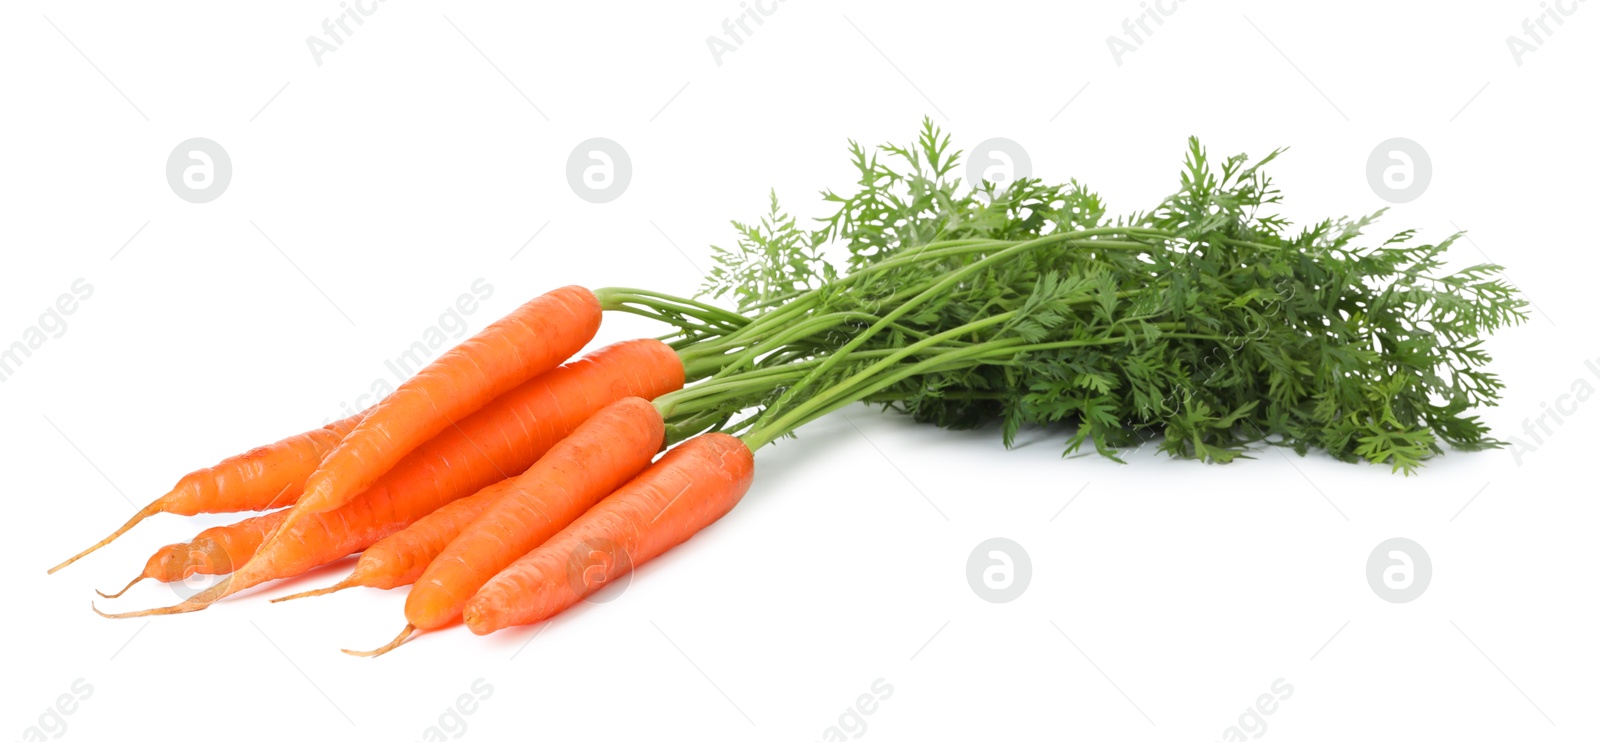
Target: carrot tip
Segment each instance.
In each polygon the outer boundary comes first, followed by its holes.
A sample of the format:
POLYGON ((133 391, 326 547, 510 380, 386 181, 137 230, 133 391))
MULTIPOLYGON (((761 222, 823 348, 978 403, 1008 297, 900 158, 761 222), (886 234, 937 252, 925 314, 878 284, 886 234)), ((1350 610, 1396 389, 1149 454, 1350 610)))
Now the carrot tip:
POLYGON ((94 591, 103 598, 108 599, 114 599, 118 598, 125 593, 135 584, 146 578, 145 575, 141 574, 126 585, 120 590, 113 594, 107 594, 97 589, 94 591))
POLYGON ((339 591, 354 586, 354 583, 347 579, 334 585, 328 587, 306 591, 270 600, 269 603, 277 603, 301 598, 319 596, 339 591))
POLYGON ((229 582, 221 582, 207 590, 193 596, 181 603, 169 606, 122 613, 108 613, 101 611, 91 600, 91 609, 101 617, 118 619, 149 616, 181 614, 203 610, 215 602, 232 594, 228 587, 229 582))
POLYGON ((374 657, 382 655, 400 646, 415 630, 414 625, 408 623, 396 638, 384 646, 371 650, 365 651, 345 649, 340 651, 353 656, 364 657, 374 657))
POLYGON ((107 537, 81 552, 48 570, 46 574, 53 574, 105 546, 122 535, 147 518, 162 511, 162 501, 158 499, 141 509, 123 525, 107 537))
POLYGON ((186 602, 170 606, 122 613, 107 613, 101 610, 91 602, 91 607, 97 615, 107 618, 116 619, 163 615, 172 615, 198 611, 208 607, 209 603, 199 603, 186 601, 186 602))

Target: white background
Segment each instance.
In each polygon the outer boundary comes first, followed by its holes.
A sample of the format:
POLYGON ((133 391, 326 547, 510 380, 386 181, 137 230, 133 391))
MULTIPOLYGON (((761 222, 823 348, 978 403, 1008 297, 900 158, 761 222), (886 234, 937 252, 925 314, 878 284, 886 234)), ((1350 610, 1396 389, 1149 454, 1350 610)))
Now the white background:
MULTIPOLYGON (((64 720, 69 739, 108 739, 125 735, 419 739, 478 677, 495 689, 455 731, 473 740, 551 737, 818 740, 879 677, 895 689, 855 731, 868 739, 1042 738, 1216 740, 1280 677, 1295 690, 1256 731, 1266 739, 1592 739, 1597 732, 1593 462, 1600 403, 1584 401, 1519 463, 1509 450, 1443 456, 1414 477, 1271 450, 1227 467, 1171 460, 1144 449, 1122 466, 1092 456, 1060 459, 1061 431, 1033 432, 1006 452, 995 430, 953 434, 856 407, 758 455, 758 480, 740 508, 692 542, 645 568, 616 600, 484 639, 459 629, 426 636, 377 661, 338 653, 386 642, 402 623, 403 592, 361 591, 273 606, 263 598, 334 581, 333 569, 189 616, 109 622, 88 611, 92 588, 120 587, 152 549, 229 519, 159 517, 100 553, 48 579, 45 569, 105 533, 188 470, 338 416, 479 277, 495 292, 467 322, 474 331, 533 295, 569 283, 694 291, 713 245, 732 242, 727 219, 756 217, 772 187, 799 216, 820 216, 818 189, 851 185, 845 142, 907 141, 927 113, 965 148, 993 136, 1021 142, 1040 177, 1087 181, 1119 212, 1147 208, 1175 187, 1185 136, 1195 133, 1218 155, 1293 145, 1274 171, 1296 222, 1379 209, 1364 166, 1378 141, 1408 136, 1430 152, 1434 179, 1422 198, 1391 210, 1376 233, 1416 228, 1427 241, 1468 229, 1457 262, 1500 261, 1539 311, 1489 343, 1508 387, 1503 406, 1483 413, 1500 437, 1516 434, 1580 381, 1597 388, 1592 218, 1600 156, 1592 120, 1600 9, 1584 2, 1519 66, 1506 45, 1540 4, 1186 2, 1119 66, 1106 45, 1141 3, 926 3, 897 7, 787 0, 719 66, 705 43, 741 3, 384 4, 319 66, 305 45, 340 4, 327 0, 233 10, 199 2, 146 5, 8 2, 0 28, 4 149, 0 345, 19 339, 78 277, 94 292, 0 389, 6 641, 0 731, 16 740, 80 677, 94 689, 64 720), (1032 555, 1033 581, 1019 600, 999 606, 978 599, 965 581, 968 552, 994 535, 1016 540, 1032 555), (1432 586, 1414 603, 1384 603, 1365 581, 1368 552, 1394 535, 1417 540, 1433 559, 1432 586), (622 198, 596 206, 567 186, 564 163, 576 143, 600 135, 624 144, 635 172, 622 198), (223 144, 235 169, 225 194, 201 206, 176 198, 163 171, 176 143, 199 135, 223 144)), ((167 587, 146 582, 115 604, 128 609, 175 602, 167 587)), ((610 318, 596 343, 658 332, 646 323, 610 318)))

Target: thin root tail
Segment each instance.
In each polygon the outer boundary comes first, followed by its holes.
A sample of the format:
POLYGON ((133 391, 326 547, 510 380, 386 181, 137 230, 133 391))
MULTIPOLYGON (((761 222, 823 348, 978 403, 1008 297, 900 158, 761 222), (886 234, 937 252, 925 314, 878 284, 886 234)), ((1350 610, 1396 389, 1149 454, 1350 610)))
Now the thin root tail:
POLYGON ((415 627, 408 623, 396 638, 387 644, 374 650, 364 651, 346 649, 340 650, 345 653, 353 656, 366 657, 373 657, 380 656, 398 647, 415 631, 415 627))
POLYGON ((48 570, 47 574, 53 574, 105 546, 131 529, 145 519, 162 511, 161 506, 161 501, 157 500, 138 511, 130 520, 111 534, 83 551, 48 570))
POLYGON ((131 587, 146 578, 146 575, 141 574, 131 581, 120 590, 112 594, 107 594, 97 589, 94 591, 103 598, 108 599, 115 599, 126 593, 131 587))
POLYGON ((233 594, 231 580, 226 580, 203 591, 176 605, 122 613, 107 613, 101 610, 91 602, 91 609, 100 616, 114 619, 187 613, 203 610, 219 600, 233 594))
POLYGON ((348 577, 347 579, 328 587, 306 591, 270 600, 269 603, 277 603, 296 599, 323 595, 336 592, 356 585, 348 577))

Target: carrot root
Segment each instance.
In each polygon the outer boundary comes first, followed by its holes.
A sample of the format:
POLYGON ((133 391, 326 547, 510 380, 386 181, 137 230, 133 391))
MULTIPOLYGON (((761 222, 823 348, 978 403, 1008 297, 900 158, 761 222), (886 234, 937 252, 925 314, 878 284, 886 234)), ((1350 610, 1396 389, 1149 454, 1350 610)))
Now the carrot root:
POLYGON ((97 589, 94 591, 103 598, 108 599, 115 599, 126 593, 131 587, 146 578, 146 575, 140 574, 128 583, 120 590, 113 594, 107 594, 97 589))
POLYGON ((438 554, 414 584, 405 604, 407 622, 428 631, 460 619, 462 608, 485 582, 526 552, 538 546, 648 466, 664 440, 664 424, 660 411, 642 398, 630 397, 616 401, 596 412, 516 479, 513 485, 438 554))
POLYGON ((91 609, 97 614, 103 617, 117 619, 149 616, 182 614, 202 610, 219 600, 230 595, 234 592, 232 588, 233 578, 229 575, 216 584, 178 604, 164 607, 121 613, 107 613, 101 610, 91 602, 91 609))
POLYGON ((603 407, 625 396, 652 398, 682 388, 684 377, 682 360, 673 349, 658 340, 623 341, 595 351, 508 392, 411 453, 359 497, 332 513, 311 515, 290 531, 266 540, 223 581, 177 605, 127 613, 109 613, 93 608, 102 617, 119 618, 180 614, 204 610, 217 601, 266 582, 293 576, 365 549, 456 500, 474 493, 506 477, 505 471, 523 472, 603 407))
POLYGON ((384 646, 371 650, 365 651, 345 649, 340 651, 353 656, 364 657, 373 657, 380 656, 400 646, 415 630, 415 626, 408 623, 396 638, 384 646))
POLYGON ((101 610, 91 602, 91 609, 97 614, 106 618, 118 619, 162 615, 172 615, 186 613, 201 610, 208 606, 209 602, 199 602, 185 601, 184 603, 163 607, 123 613, 107 613, 101 610))
POLYGON ((333 593, 351 587, 355 586, 354 578, 350 577, 340 582, 328 587, 306 591, 270 600, 269 603, 275 603, 302 598, 318 596, 333 593))
POLYGON ((83 551, 48 570, 46 574, 52 574, 107 545, 136 526, 145 519, 163 511, 161 505, 163 504, 159 501, 153 502, 141 509, 127 522, 108 536, 83 551))
POLYGON ((707 433, 675 447, 639 475, 610 494, 556 534, 504 568, 480 587, 463 608, 463 620, 473 633, 483 635, 514 625, 533 623, 553 617, 626 573, 677 546, 726 514, 743 498, 754 476, 754 457, 745 441, 722 433, 707 433))
POLYGON ((305 482, 303 495, 297 502, 291 524, 311 514, 333 511, 363 492, 413 450, 506 393, 564 363, 592 339, 600 326, 602 310, 598 300, 586 287, 569 286, 535 297, 434 360, 380 401, 324 458, 305 482))
POLYGON ((196 470, 185 475, 166 493, 137 512, 129 521, 106 538, 48 571, 50 575, 115 540, 146 518, 161 512, 183 515, 270 510, 297 501, 306 478, 314 471, 326 452, 336 446, 366 413, 358 413, 340 421, 229 457, 215 465, 196 470))

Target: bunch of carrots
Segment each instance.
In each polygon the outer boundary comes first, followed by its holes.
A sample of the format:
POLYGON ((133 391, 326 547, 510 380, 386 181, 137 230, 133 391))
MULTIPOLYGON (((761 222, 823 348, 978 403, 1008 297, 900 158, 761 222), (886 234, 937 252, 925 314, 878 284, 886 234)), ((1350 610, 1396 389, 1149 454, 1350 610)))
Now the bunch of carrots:
POLYGON ((261 513, 159 549, 117 597, 144 579, 169 582, 219 574, 217 583, 174 606, 103 615, 115 618, 195 612, 233 595, 360 553, 349 574, 336 584, 278 600, 320 595, 353 587, 409 588, 401 634, 367 656, 391 651, 415 633, 464 623, 476 635, 546 620, 709 526, 735 507, 752 484, 754 451, 833 411, 862 400, 900 408, 918 419, 958 428, 999 420, 1009 440, 1019 424, 1075 424, 1069 451, 1089 440, 1102 454, 1162 431, 1172 454, 1225 463, 1255 441, 1411 468, 1444 441, 1466 449, 1498 445, 1465 409, 1495 402, 1499 382, 1482 369, 1481 334, 1526 318, 1524 304, 1489 265, 1437 276, 1441 245, 1355 248, 1361 226, 1326 223, 1295 237, 1282 234, 1283 221, 1257 213, 1277 192, 1239 157, 1212 174, 1194 143, 1181 191, 1142 217, 1107 220, 1097 198, 1078 187, 1021 181, 1000 192, 988 182, 956 198, 948 142, 927 124, 917 147, 883 149, 914 164, 911 175, 890 170, 854 146, 863 190, 851 196, 827 195, 841 212, 809 234, 774 207, 759 226, 742 226, 739 251, 721 251, 707 294, 737 296, 738 310, 642 289, 565 287, 534 298, 435 360, 376 405, 349 418, 239 454, 189 474, 106 538, 49 571, 55 572, 92 553, 155 514, 261 513), (608 310, 652 317, 674 328, 663 338, 626 340, 582 355, 608 310), (818 257, 831 238, 851 250, 850 269, 839 273, 818 257))
POLYGON ((175 606, 108 616, 158 615, 199 611, 222 598, 362 552, 350 575, 336 586, 305 595, 358 586, 386 589, 414 584, 406 605, 407 629, 388 649, 417 629, 430 630, 461 622, 480 634, 553 616, 632 567, 681 542, 727 512, 747 491, 753 473, 752 449, 735 437, 714 433, 694 437, 653 462, 667 440, 667 419, 652 401, 681 388, 695 370, 665 343, 648 338, 617 343, 565 363, 595 336, 603 308, 593 291, 569 286, 533 299, 437 359, 375 406, 350 418, 255 449, 189 474, 105 539, 50 571, 58 570, 109 543, 152 515, 270 511, 157 550, 136 580, 178 581, 198 573, 228 575, 210 588, 175 606))

